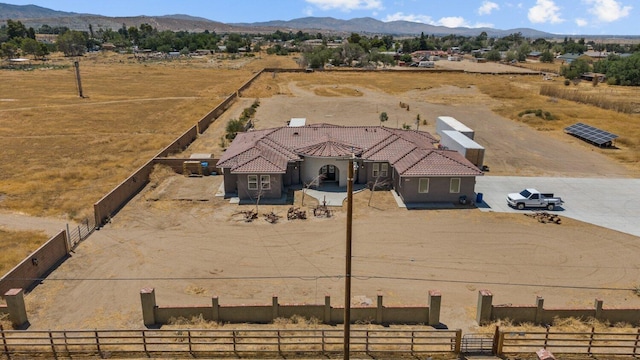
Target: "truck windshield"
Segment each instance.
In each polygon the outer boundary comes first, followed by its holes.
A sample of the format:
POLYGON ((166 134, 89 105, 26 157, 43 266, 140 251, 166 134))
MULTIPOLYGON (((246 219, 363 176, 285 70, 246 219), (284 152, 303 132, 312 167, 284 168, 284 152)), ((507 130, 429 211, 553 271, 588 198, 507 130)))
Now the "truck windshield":
POLYGON ((520 195, 521 195, 525 198, 530 198, 528 197, 532 194, 527 190, 526 189, 521 192, 520 191, 520 195))

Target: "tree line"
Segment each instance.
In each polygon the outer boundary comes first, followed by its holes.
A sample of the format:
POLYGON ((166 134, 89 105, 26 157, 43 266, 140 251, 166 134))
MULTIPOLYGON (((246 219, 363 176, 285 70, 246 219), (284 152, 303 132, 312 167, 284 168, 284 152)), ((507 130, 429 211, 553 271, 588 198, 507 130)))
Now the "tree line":
MULTIPOLYGON (((615 53, 637 53, 640 49, 640 44, 601 43, 566 37, 561 41, 551 41, 543 38, 529 39, 518 33, 502 37, 489 37, 485 31, 476 36, 449 35, 445 36, 425 35, 397 38, 391 35, 369 36, 353 33, 348 36, 278 30, 267 34, 241 34, 237 33, 219 34, 212 32, 161 31, 146 23, 137 27, 124 24, 118 30, 89 27, 88 31, 71 30, 65 27, 54 27, 43 25, 37 29, 28 28, 19 21, 7 20, 7 24, 0 27, 0 57, 32 56, 36 59, 43 58, 51 52, 60 51, 67 56, 79 56, 88 51, 100 49, 104 44, 108 43, 123 51, 131 51, 135 48, 165 53, 176 52, 187 54, 199 50, 221 51, 232 54, 242 52, 249 54, 264 50, 269 54, 286 55, 295 52, 302 52, 301 65, 312 68, 321 68, 329 65, 340 66, 357 66, 364 67, 395 64, 399 60, 409 63, 413 61, 411 54, 417 51, 439 50, 444 51, 456 50, 492 61, 523 62, 532 51, 539 52, 539 61, 553 63, 556 55, 565 53, 582 54, 588 50, 615 53), (55 43, 46 44, 36 41, 36 34, 52 34, 57 36, 55 43), (308 40, 315 40, 314 44, 309 44, 308 40)), ((624 58, 612 54, 608 59, 591 64, 582 58, 562 67, 561 74, 570 79, 578 77, 585 72, 593 71, 605 74, 612 83, 623 85, 639 85, 638 62, 636 55, 624 58)))

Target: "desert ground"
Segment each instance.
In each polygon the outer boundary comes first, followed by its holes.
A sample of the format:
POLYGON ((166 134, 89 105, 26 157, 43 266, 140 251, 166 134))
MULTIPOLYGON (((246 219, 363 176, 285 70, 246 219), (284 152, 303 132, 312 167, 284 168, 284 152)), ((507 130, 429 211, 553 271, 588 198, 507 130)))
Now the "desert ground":
MULTIPOLYGON (((79 246, 69 259, 25 297, 32 329, 106 328, 142 328, 139 292, 142 287, 155 287, 159 305, 206 305, 217 295, 221 304, 268 304, 276 294, 282 303, 322 303, 325 295, 330 295, 334 306, 342 305, 346 208, 336 208, 331 218, 286 221, 288 206, 260 205, 259 213, 272 211, 285 217, 273 225, 260 218, 247 224, 238 213, 254 206, 233 204, 216 194, 222 180, 221 176, 185 177, 157 167, 150 184, 107 224, 79 246)), ((484 213, 470 207, 451 210, 407 210, 398 207, 389 191, 372 194, 366 191, 355 194, 353 245, 353 305, 369 304, 382 294, 386 305, 426 304, 429 289, 442 291, 441 322, 450 327, 476 332, 475 315, 478 290, 489 289, 494 293, 494 304, 507 303, 532 305, 540 295, 550 307, 592 307, 595 298, 602 298, 606 307, 640 307, 640 298, 633 291, 640 283, 637 260, 640 249, 637 237, 564 218, 561 225, 540 223, 521 214, 484 213)), ((218 156, 225 123, 259 98, 256 128, 281 126, 292 117, 306 117, 308 123, 329 123, 343 125, 379 125, 379 112, 389 113, 389 128, 412 123, 418 113, 428 122, 419 129, 435 133, 435 117, 442 115, 454 116, 476 130, 476 140, 486 148, 485 162, 491 175, 598 177, 637 177, 637 170, 555 129, 542 129, 498 115, 497 109, 509 102, 485 95, 475 85, 430 85, 426 75, 404 90, 388 92, 367 84, 355 74, 311 73, 265 75, 179 157, 202 152, 218 156), (398 107, 400 100, 411 105, 411 111, 398 107)), ((317 202, 306 196, 304 205, 299 190, 293 202, 309 211, 317 202)))

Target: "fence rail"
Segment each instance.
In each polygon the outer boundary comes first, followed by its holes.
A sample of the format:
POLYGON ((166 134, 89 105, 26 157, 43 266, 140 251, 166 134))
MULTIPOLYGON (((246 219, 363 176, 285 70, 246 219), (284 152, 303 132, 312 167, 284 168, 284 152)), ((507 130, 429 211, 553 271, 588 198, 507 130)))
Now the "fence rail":
POLYGON ((612 331, 608 332, 598 332, 593 328, 588 332, 556 332, 551 330, 536 332, 520 332, 500 331, 497 341, 497 355, 520 353, 528 353, 543 348, 556 353, 575 354, 583 354, 591 356, 640 356, 640 329, 612 331))
MULTIPOLYGON (((114 330, 30 331, 0 330, 0 350, 8 359, 12 356, 57 356, 94 355, 103 356, 114 353, 155 355, 164 353, 215 356, 266 354, 285 356, 293 354, 326 355, 341 353, 343 349, 343 333, 341 329, 321 330, 301 330, 291 329, 269 330, 221 330, 217 329, 151 330, 114 330)), ((351 330, 350 348, 353 353, 372 354, 406 354, 457 353, 460 349, 461 330, 351 330)))
POLYGON ((75 227, 70 227, 68 223, 66 227, 68 236, 69 249, 74 249, 79 243, 85 239, 95 230, 96 226, 95 222, 95 218, 92 219, 86 218, 81 223, 75 227))

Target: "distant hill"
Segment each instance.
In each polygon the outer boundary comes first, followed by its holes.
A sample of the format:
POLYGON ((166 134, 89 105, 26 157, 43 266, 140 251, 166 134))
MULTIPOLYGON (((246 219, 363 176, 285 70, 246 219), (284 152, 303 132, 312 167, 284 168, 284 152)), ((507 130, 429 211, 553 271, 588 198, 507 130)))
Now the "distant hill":
POLYGON ((199 17, 179 14, 160 16, 108 17, 99 15, 57 11, 33 5, 26 5, 22 6, 0 3, 0 24, 8 19, 19 20, 26 26, 36 29, 45 24, 53 27, 58 26, 65 26, 71 29, 87 31, 90 23, 94 29, 120 29, 122 25, 139 27, 142 23, 147 23, 160 30, 200 32, 206 30, 218 32, 244 32, 248 33, 298 30, 309 32, 315 32, 376 34, 404 36, 416 36, 421 34, 442 36, 452 34, 464 36, 476 36, 484 31, 491 37, 500 37, 519 32, 525 37, 534 38, 549 38, 558 36, 549 33, 527 28, 503 30, 488 28, 468 28, 464 27, 452 28, 430 25, 422 23, 403 21, 384 22, 370 17, 342 20, 329 17, 307 17, 284 21, 270 21, 266 22, 226 24, 199 17))
POLYGON ((0 20, 13 19, 32 19, 54 17, 59 17, 78 16, 78 13, 58 11, 34 5, 16 5, 0 3, 0 20))
POLYGON ((244 27, 267 27, 314 30, 314 29, 326 31, 330 30, 350 33, 354 32, 359 33, 384 34, 397 35, 410 35, 414 36, 423 33, 427 35, 449 35, 476 36, 480 34, 484 31, 491 37, 501 37, 520 32, 523 36, 533 38, 548 38, 556 36, 550 33, 527 28, 523 28, 504 30, 489 28, 469 28, 463 27, 451 28, 443 26, 437 26, 414 22, 406 21, 397 21, 385 22, 368 17, 364 18, 358 18, 347 20, 342 20, 329 17, 306 17, 285 21, 275 21, 252 23, 237 23, 232 25, 244 27))

